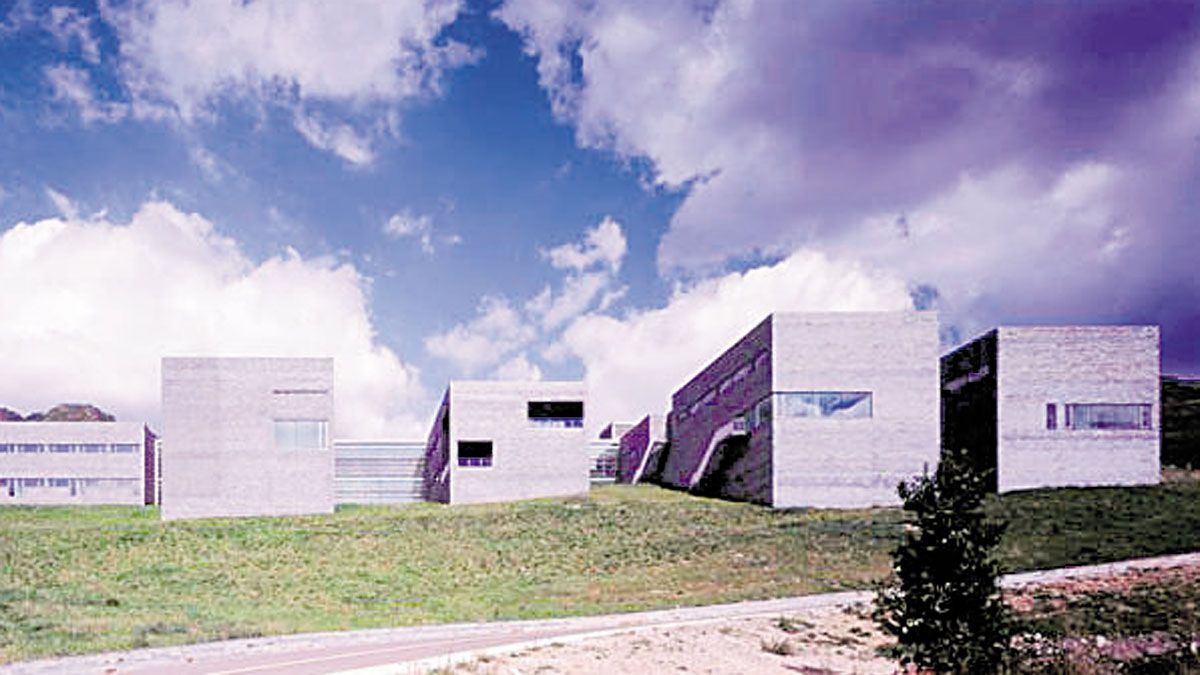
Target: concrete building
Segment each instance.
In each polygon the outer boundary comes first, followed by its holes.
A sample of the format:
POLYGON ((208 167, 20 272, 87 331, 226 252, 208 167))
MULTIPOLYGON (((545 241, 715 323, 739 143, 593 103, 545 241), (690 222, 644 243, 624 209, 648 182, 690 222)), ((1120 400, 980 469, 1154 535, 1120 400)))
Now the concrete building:
POLYGON ((586 390, 582 382, 451 381, 437 414, 426 447, 425 498, 454 504, 504 501, 587 493, 589 486, 589 455, 584 430, 586 390))
POLYGON ((968 448, 979 467, 994 470, 995 488, 1002 492, 1039 487, 1156 484, 1160 479, 1159 439, 1160 395, 1159 331, 1157 326, 1095 326, 1017 327, 998 327, 941 358, 943 441, 947 448, 968 448))
POLYGON ((856 507, 898 503, 897 483, 936 466, 939 454, 938 328, 936 314, 929 312, 868 313, 775 313, 766 319, 674 393, 668 426, 671 437, 659 479, 664 484, 705 494, 781 507, 856 507))
POLYGON ((417 502, 423 500, 423 480, 426 443, 419 441, 384 441, 334 440, 334 499, 337 504, 384 504, 417 502))
POLYGON ((617 461, 616 483, 635 484, 645 480, 654 481, 660 474, 660 464, 667 439, 665 415, 649 415, 627 429, 620 437, 617 461))
POLYGON ((143 424, 122 422, 0 422, 0 504, 152 504, 155 500, 155 435, 143 424))
POLYGON ((329 358, 163 358, 162 365, 163 452, 162 457, 162 514, 165 519, 200 517, 332 513, 334 460, 329 436, 333 421, 333 360, 329 358))

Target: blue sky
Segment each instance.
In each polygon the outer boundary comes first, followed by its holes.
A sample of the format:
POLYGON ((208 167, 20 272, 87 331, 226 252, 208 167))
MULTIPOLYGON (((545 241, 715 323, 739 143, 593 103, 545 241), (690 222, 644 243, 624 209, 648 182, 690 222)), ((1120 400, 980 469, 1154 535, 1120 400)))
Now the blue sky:
POLYGON ((998 323, 1161 323, 1166 370, 1200 373, 1200 277, 1193 269, 1200 242, 1195 216, 1200 140, 1200 22, 1194 2, 1009 3, 969 7, 950 3, 560 2, 547 0, 308 3, 287 1, 7 2, 0 6, 0 314, 0 343, 12 370, 0 383, 0 403, 26 411, 66 400, 91 400, 125 417, 157 419, 158 357, 169 354, 331 354, 337 357, 340 435, 421 435, 446 380, 453 377, 585 378, 592 390, 594 423, 655 411, 706 359, 773 310, 939 309, 946 346, 998 323))

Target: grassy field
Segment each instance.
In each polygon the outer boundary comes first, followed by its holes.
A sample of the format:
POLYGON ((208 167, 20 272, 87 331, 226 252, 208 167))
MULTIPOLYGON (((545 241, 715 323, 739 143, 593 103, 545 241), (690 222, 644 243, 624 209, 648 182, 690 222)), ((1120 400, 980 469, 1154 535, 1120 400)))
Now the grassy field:
MULTIPOLYGON (((160 523, 152 508, 0 508, 0 662, 37 657, 278 633, 608 612, 780 596, 868 586, 888 573, 889 553, 898 538, 901 513, 893 508, 864 511, 775 510, 699 498, 648 486, 600 488, 585 499, 547 500, 503 505, 451 508, 433 504, 341 509, 332 516, 160 523)), ((1002 553, 1005 569, 1012 571, 1200 549, 1200 481, 1191 478, 1153 488, 1068 490, 1013 494, 991 503, 992 510, 1012 520, 1002 553)))

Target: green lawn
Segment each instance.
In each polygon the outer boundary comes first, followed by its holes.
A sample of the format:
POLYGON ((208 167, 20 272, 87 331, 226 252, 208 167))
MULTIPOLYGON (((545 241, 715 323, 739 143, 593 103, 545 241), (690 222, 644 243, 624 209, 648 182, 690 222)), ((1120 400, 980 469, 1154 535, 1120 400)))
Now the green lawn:
MULTIPOLYGON (((275 633, 594 613, 761 598, 866 586, 886 574, 902 515, 895 508, 864 511, 780 511, 689 496, 657 488, 612 486, 595 490, 589 498, 474 507, 448 507, 433 504, 341 509, 331 516, 160 523, 153 508, 0 508, 0 662, 37 657, 275 633)), ((1200 481, 1186 480, 1154 488, 1068 490, 1013 494, 991 504, 1012 521, 1002 556, 1009 571, 1200 549, 1200 481)))

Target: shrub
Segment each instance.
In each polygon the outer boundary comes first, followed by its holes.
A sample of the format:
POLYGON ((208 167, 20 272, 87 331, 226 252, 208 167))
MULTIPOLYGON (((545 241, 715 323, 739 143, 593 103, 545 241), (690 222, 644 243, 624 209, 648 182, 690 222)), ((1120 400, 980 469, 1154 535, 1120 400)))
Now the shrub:
POLYGON ((894 581, 877 592, 873 616, 883 631, 897 640, 883 651, 905 664, 940 673, 998 672, 1008 653, 1011 624, 997 584, 999 571, 993 555, 1006 525, 986 518, 983 507, 989 476, 973 469, 967 451, 947 451, 944 455, 934 476, 923 475, 898 487, 907 515, 903 539, 893 553, 894 581))

